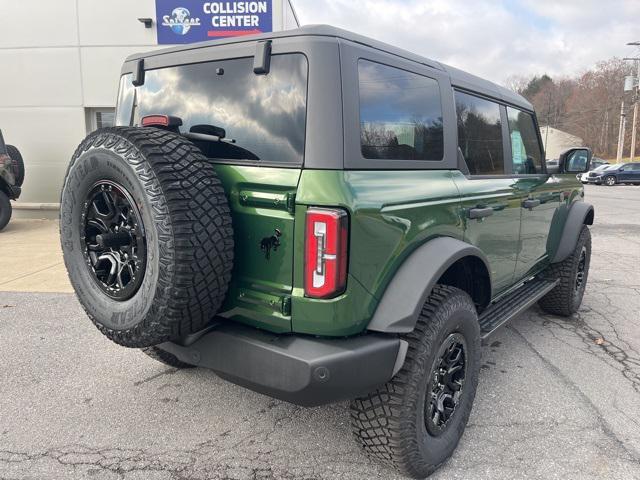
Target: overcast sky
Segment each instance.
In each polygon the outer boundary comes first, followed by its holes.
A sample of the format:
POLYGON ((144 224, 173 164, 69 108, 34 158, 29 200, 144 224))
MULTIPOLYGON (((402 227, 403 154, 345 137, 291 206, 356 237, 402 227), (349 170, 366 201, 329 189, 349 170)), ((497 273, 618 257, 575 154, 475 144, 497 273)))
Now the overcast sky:
POLYGON ((302 24, 325 23, 357 32, 409 50, 500 83, 510 76, 548 73, 552 76, 577 74, 587 69, 598 61, 614 57, 634 56, 634 49, 625 45, 632 41, 640 41, 640 0, 363 0, 292 0, 302 24))

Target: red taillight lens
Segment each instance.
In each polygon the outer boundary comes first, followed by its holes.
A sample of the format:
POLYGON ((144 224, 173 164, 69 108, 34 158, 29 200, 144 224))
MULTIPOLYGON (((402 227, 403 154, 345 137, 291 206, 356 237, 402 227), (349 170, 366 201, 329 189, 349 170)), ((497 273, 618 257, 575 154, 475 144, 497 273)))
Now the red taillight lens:
POLYGON ((307 210, 305 232, 305 268, 304 284, 306 296, 316 298, 328 298, 336 296, 343 292, 346 286, 347 268, 348 216, 344 210, 332 209, 311 208, 307 210))
POLYGON ((169 116, 165 115, 146 115, 141 120, 141 125, 144 126, 165 126, 163 127, 169 126, 170 121, 169 116))

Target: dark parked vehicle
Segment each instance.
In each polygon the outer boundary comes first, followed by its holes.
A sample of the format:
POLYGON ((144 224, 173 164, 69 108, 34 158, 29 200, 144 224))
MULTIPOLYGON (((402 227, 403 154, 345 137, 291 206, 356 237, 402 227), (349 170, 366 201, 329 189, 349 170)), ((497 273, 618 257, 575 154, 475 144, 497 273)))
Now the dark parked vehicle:
POLYGON ((366 453, 411 476, 424 477, 438 468, 454 451, 468 421, 476 391, 481 363, 481 340, 535 303, 551 314, 570 316, 582 302, 589 270, 594 211, 575 175, 588 170, 591 151, 578 147, 563 153, 553 171, 547 169, 535 113, 528 100, 504 88, 451 67, 350 32, 322 25, 295 30, 177 47, 129 57, 123 65, 116 116, 118 126, 90 133, 74 154, 63 186, 60 227, 65 263, 80 302, 101 333, 120 345, 139 348, 157 360, 177 368, 196 366, 210 368, 229 381, 306 407, 350 398, 352 430, 366 453))
POLYGON ((612 165, 607 168, 602 170, 589 172, 588 177, 588 182, 590 183, 601 184, 609 186, 613 186, 617 184, 629 184, 640 185, 640 162, 634 162, 618 165, 612 165))
POLYGON ((5 144, 1 130, 0 133, 0 231, 4 229, 9 222, 12 215, 12 207, 10 201, 18 199, 21 193, 21 188, 24 178, 25 173, 23 160, 21 154, 15 146, 5 144))
POLYGON ((601 166, 605 165, 609 165, 610 163, 607 161, 597 157, 593 157, 591 161, 591 168, 594 169, 601 166))

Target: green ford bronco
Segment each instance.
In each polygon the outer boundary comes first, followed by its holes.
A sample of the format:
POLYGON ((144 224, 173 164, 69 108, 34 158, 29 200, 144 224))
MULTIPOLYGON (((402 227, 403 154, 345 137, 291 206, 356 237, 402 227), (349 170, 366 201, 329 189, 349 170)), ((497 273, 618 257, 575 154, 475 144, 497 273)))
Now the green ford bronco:
POLYGON ((332 27, 316 26, 290 31, 177 47, 129 57, 122 68, 115 126, 89 134, 72 157, 62 192, 60 232, 66 266, 79 300, 99 331, 120 345, 137 348, 171 367, 205 366, 228 380, 279 399, 307 406, 350 399, 353 431, 367 453, 409 475, 428 476, 453 453, 467 422, 477 388, 482 338, 535 303, 551 314, 571 316, 581 305, 590 263, 593 207, 583 201, 584 191, 575 174, 588 170, 591 153, 586 147, 565 151, 553 172, 547 167, 534 111, 524 98, 497 85, 412 53, 332 27))

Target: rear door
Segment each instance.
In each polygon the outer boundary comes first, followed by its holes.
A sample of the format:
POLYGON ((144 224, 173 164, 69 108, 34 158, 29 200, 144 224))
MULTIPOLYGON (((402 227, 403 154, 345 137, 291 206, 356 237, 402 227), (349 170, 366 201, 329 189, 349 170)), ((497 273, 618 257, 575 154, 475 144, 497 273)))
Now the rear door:
POLYGON ((634 172, 632 170, 632 164, 624 164, 618 169, 617 174, 617 179, 618 183, 631 182, 633 177, 634 172))
POLYGON ((487 257, 492 276, 493 296, 512 286, 519 248, 521 212, 521 193, 511 177, 507 175, 505 160, 507 148, 505 117, 503 110, 499 104, 491 100, 456 90, 455 95, 458 130, 459 153, 469 169, 466 175, 458 171, 454 172, 454 180, 460 192, 464 216, 466 217, 465 240, 479 248, 487 257))
POLYGON ((640 163, 630 163, 625 166, 625 171, 628 175, 627 180, 634 183, 640 183, 640 163))
MULTIPOLYGON (((532 114, 506 105, 510 146, 508 154, 515 187, 522 198, 521 204, 522 220, 520 238, 520 247, 514 280, 522 279, 543 265, 547 255, 547 242, 553 217, 560 205, 563 183, 558 178, 547 174, 543 165, 544 157, 535 120, 532 114)), ((577 184, 576 175, 562 175, 577 184)))

